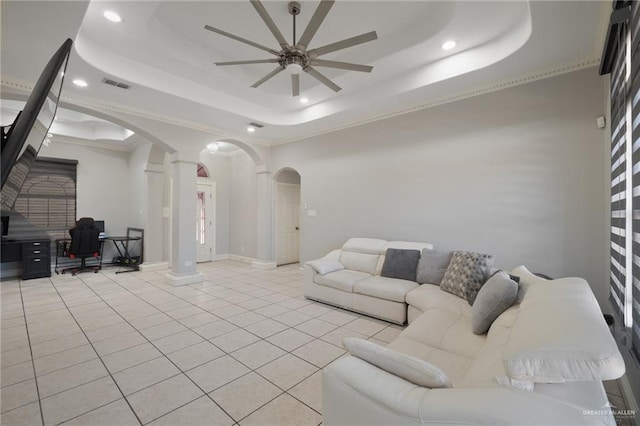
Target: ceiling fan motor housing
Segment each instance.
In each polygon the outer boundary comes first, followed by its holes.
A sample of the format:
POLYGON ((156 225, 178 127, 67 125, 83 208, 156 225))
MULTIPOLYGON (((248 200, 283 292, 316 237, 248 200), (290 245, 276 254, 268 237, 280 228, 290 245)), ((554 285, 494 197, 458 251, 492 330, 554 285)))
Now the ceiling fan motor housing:
POLYGON ((300 4, 297 2, 293 1, 288 4, 288 10, 290 14, 295 16, 296 15, 300 14, 300 4))

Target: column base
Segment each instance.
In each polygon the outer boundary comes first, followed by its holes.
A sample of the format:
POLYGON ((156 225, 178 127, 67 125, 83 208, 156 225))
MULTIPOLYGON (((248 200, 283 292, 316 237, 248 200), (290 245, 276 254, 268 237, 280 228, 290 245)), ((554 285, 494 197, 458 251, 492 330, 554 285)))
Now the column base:
POLYGON ((170 272, 165 275, 165 282, 174 286, 181 286, 199 283, 203 281, 203 276, 201 273, 197 272, 193 274, 183 275, 177 275, 172 272, 170 272))
POLYGON ((254 268, 263 270, 267 270, 274 269, 277 267, 277 263, 268 261, 267 261, 256 260, 251 262, 251 266, 254 268))
POLYGON ((142 272, 148 272, 164 270, 169 269, 169 265, 168 262, 154 262, 150 263, 143 263, 139 265, 139 270, 142 272))

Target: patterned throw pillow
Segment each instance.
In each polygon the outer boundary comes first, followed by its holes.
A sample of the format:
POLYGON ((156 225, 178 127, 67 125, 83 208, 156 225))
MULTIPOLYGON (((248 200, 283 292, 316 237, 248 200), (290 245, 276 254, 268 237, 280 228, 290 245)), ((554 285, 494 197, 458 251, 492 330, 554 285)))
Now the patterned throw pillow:
POLYGON ((456 295, 467 300, 472 305, 478 292, 487 279, 494 260, 492 255, 460 251, 454 251, 452 257, 441 284, 441 289, 456 295))

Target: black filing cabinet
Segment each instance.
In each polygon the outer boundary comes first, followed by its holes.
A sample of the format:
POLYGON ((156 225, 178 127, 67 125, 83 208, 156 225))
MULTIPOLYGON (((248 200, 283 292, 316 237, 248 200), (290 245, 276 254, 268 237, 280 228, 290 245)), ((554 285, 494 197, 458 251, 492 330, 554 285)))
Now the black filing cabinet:
POLYGON ((33 240, 22 241, 22 279, 38 278, 51 276, 51 260, 50 245, 51 243, 49 239, 35 239, 33 240))

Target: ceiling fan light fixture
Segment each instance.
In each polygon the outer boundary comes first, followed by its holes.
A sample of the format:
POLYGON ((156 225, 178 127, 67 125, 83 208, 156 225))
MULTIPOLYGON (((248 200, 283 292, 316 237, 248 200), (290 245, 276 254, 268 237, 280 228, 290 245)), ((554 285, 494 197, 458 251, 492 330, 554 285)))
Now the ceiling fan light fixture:
POLYGON ((441 47, 444 50, 449 50, 453 49, 456 45, 456 42, 452 40, 447 40, 449 41, 444 42, 441 47))
POLYGON ((286 66, 286 72, 291 75, 295 74, 299 74, 303 72, 303 68, 300 64, 296 63, 291 63, 286 66))

